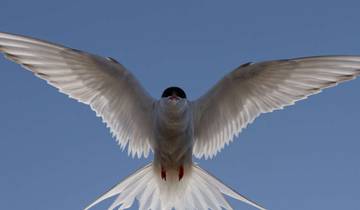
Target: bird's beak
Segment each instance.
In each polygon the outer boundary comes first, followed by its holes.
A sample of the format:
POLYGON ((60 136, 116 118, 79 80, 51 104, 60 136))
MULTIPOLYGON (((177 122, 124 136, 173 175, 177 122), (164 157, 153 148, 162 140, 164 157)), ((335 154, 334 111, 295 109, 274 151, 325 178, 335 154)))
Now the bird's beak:
POLYGON ((168 99, 172 101, 177 101, 181 99, 177 96, 175 95, 172 95, 171 97, 170 95, 168 99))

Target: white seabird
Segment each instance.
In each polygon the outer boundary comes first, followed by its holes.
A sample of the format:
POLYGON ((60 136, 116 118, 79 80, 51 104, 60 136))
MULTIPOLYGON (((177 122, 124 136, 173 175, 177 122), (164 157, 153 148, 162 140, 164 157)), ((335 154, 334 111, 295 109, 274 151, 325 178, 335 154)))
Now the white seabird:
POLYGON ((188 100, 184 91, 177 87, 170 87, 165 90, 159 100, 150 96, 130 72, 114 59, 101 57, 96 55, 40 40, 23 36, 0 32, 0 52, 4 53, 5 57, 19 64, 72 98, 89 105, 111 130, 122 148, 127 147, 130 156, 147 157, 150 152, 154 152, 154 161, 131 175, 84 209, 88 209, 107 198, 118 196, 109 209, 126 209, 132 206, 135 199, 139 201, 139 209, 144 210, 192 209, 203 210, 211 209, 215 210, 232 209, 224 197, 226 195, 247 203, 261 210, 265 209, 225 185, 193 162, 192 157, 203 158, 212 158, 260 114, 270 112, 292 104, 313 94, 319 93, 322 89, 334 86, 342 82, 353 79, 360 74, 360 56, 318 56, 243 64, 225 76, 203 96, 193 101, 188 100))

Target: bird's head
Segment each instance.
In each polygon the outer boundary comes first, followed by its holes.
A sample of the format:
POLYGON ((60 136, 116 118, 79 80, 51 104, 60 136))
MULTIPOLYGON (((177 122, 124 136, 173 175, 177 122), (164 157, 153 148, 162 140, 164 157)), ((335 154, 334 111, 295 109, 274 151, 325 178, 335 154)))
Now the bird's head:
POLYGON ((166 100, 171 103, 176 104, 180 101, 186 100, 187 97, 186 96, 185 91, 178 87, 167 87, 163 92, 161 98, 166 100))

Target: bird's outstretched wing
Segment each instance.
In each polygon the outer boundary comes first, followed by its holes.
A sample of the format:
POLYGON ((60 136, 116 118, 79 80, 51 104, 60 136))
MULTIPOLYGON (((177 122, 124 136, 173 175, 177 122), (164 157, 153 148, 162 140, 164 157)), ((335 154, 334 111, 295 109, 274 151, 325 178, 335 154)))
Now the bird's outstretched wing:
POLYGON ((45 80, 60 91, 81 102, 87 104, 100 116, 116 137, 119 144, 124 148, 128 145, 128 153, 134 156, 148 156, 150 149, 151 127, 152 109, 154 100, 141 86, 134 76, 115 60, 110 58, 105 58, 88 53, 43 41, 27 37, 5 33, 0 33, 0 53, 4 53, 5 57, 21 65, 35 74, 36 76, 45 80))
POLYGON ((261 62, 253 64, 248 63, 241 66, 228 74, 204 95, 192 103, 194 110, 194 129, 195 141, 193 153, 197 157, 211 158, 236 136, 250 123, 258 116, 262 113, 270 112, 293 104, 299 100, 304 99, 313 94, 319 93, 322 89, 337 85, 339 83, 353 79, 360 74, 360 56, 318 56, 292 59, 261 62))

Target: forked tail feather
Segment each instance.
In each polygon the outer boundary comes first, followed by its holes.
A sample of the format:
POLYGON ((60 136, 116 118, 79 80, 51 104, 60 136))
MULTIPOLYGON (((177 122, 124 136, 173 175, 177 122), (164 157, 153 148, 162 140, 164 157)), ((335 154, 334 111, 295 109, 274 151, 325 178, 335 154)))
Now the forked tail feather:
POLYGON ((89 205, 85 210, 89 209, 100 202, 116 195, 118 196, 108 210, 113 210, 116 208, 123 210, 131 207, 136 199, 139 203, 139 210, 169 210, 173 209, 180 210, 206 210, 210 209, 215 210, 232 210, 232 208, 224 197, 226 195, 255 207, 261 210, 266 210, 264 208, 233 190, 229 187, 200 167, 195 164, 189 167, 183 178, 180 182, 175 175, 173 179, 171 177, 165 181, 161 177, 157 168, 151 163, 140 169, 112 188, 89 205))

